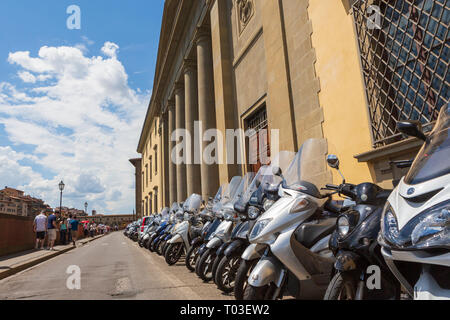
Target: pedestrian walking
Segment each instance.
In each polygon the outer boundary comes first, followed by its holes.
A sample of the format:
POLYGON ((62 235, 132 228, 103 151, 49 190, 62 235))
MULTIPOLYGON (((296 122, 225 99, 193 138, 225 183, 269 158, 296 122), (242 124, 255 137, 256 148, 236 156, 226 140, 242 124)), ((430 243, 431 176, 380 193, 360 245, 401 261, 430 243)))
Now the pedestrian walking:
POLYGON ((62 245, 66 245, 67 229, 67 223, 66 218, 65 220, 63 216, 62 218, 59 225, 60 231, 60 242, 62 245))
POLYGON ((47 219, 47 223, 48 243, 48 248, 46 249, 53 251, 54 249, 54 244, 57 237, 57 226, 56 219, 57 219, 56 215, 52 212, 52 213, 47 219))
POLYGON ((33 224, 33 229, 36 234, 36 244, 35 249, 38 249, 40 244, 40 249, 42 250, 44 245, 46 233, 47 231, 47 218, 43 211, 41 211, 40 214, 35 217, 33 224))
POLYGON ((83 227, 84 231, 84 236, 85 238, 88 237, 88 224, 86 223, 85 222, 83 227))
POLYGON ((68 243, 72 242, 72 238, 71 227, 70 223, 71 221, 71 217, 72 217, 70 214, 69 216, 66 220, 67 232, 67 243, 68 243))
POLYGON ((76 243, 78 236, 78 230, 79 222, 76 217, 76 214, 72 219, 72 215, 69 215, 70 220, 71 234, 73 245, 75 247, 76 247, 76 243))

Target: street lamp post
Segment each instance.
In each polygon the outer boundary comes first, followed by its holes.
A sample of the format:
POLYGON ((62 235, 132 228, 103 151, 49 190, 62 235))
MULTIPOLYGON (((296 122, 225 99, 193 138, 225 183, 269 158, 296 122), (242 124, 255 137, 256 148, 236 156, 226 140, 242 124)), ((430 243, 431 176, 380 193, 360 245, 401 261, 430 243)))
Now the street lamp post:
POLYGON ((84 203, 85 209, 85 213, 87 216, 87 211, 88 203, 86 202, 84 203))
POLYGON ((59 184, 60 196, 60 215, 62 215, 62 195, 65 185, 62 180, 59 184))

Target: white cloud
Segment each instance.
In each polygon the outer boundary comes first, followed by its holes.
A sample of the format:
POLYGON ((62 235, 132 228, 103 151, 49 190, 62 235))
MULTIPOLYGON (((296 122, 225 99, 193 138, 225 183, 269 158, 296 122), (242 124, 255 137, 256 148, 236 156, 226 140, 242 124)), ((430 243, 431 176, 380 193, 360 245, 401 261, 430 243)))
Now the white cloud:
POLYGON ((119 46, 114 43, 110 42, 106 42, 102 48, 103 49, 101 49, 104 54, 110 57, 116 57, 117 52, 119 48, 119 46))
POLYGON ((25 71, 23 72, 19 72, 18 75, 21 80, 26 83, 35 83, 36 81, 36 77, 32 74, 29 72, 25 71))
POLYGON ((7 61, 18 66, 18 74, 30 73, 37 80, 32 88, 18 89, 10 83, 0 83, 0 120, 12 145, 33 145, 35 149, 30 157, 39 167, 57 174, 53 179, 44 179, 40 169, 21 166, 18 159, 11 156, 12 149, 4 150, 0 149, 0 157, 12 158, 3 163, 11 169, 0 170, 0 181, 10 181, 9 185, 20 187, 28 192, 40 195, 53 206, 58 206, 57 184, 61 178, 67 184, 64 193, 65 205, 82 208, 84 201, 88 201, 91 209, 108 213, 130 213, 134 207, 134 189, 130 187, 134 180, 134 169, 127 160, 137 156, 135 149, 145 114, 149 93, 131 89, 128 84, 128 76, 123 65, 116 57, 119 46, 108 41, 101 50, 106 57, 96 56, 88 57, 77 47, 43 47, 39 50, 38 57, 31 57, 29 52, 11 52, 7 61), (37 81, 43 81, 53 79, 51 84, 39 85, 37 81), (16 171, 20 172, 16 179, 8 173, 16 171))

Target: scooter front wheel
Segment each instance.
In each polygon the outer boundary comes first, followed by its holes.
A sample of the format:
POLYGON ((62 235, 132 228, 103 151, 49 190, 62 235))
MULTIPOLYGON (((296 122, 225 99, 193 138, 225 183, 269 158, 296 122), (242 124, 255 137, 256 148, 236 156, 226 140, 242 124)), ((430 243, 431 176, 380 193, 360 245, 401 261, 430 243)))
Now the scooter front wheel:
POLYGON ((247 286, 248 282, 248 278, 251 273, 253 269, 256 265, 258 261, 258 259, 256 259, 249 261, 242 259, 241 260, 236 276, 235 280, 234 291, 235 299, 238 300, 243 300, 244 296, 244 292, 247 286))
POLYGON ((159 241, 156 246, 155 250, 158 255, 162 256, 164 252, 164 250, 163 252, 165 246, 167 242, 168 241, 162 240, 164 241, 159 241))
POLYGON ((273 285, 267 285, 260 287, 256 287, 249 285, 245 288, 244 295, 244 300, 273 300, 273 296, 275 293, 275 286, 273 285))
POLYGON ((212 270, 212 265, 215 258, 216 257, 214 249, 208 249, 201 257, 198 263, 196 271, 197 274, 202 280, 207 282, 212 280, 213 279, 212 270))
POLYGON ((183 252, 184 247, 182 243, 176 243, 172 244, 169 244, 165 252, 165 260, 168 265, 173 265, 178 262, 183 252))
POLYGON ((329 284, 324 297, 324 300, 354 300, 356 295, 356 281, 350 276, 345 276, 342 272, 337 272, 332 279, 329 284))
POLYGON ((199 250, 201 246, 200 244, 196 244, 198 245, 191 246, 186 255, 185 262, 186 267, 192 272, 196 271, 195 270, 196 263, 199 257, 199 250))
POLYGON ((223 256, 219 264, 215 273, 215 282, 218 288, 225 293, 230 293, 234 290, 235 282, 237 271, 239 267, 240 261, 241 260, 239 255, 235 255, 230 257, 223 256))

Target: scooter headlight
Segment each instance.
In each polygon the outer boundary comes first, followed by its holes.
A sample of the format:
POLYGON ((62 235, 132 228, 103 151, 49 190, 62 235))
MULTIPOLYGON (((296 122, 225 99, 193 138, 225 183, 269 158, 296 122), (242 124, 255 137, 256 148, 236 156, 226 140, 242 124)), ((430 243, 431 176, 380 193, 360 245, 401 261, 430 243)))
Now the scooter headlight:
POLYGON ((267 199, 264 202, 263 207, 266 212, 270 207, 272 207, 275 202, 275 201, 267 199))
POLYGON ((416 225, 411 234, 412 245, 417 247, 424 248, 443 245, 450 246, 450 203, 448 202, 434 208, 416 225))
POLYGON ((258 208, 254 207, 249 207, 248 211, 248 215, 249 219, 255 220, 253 219, 255 219, 259 216, 260 212, 260 210, 258 208))
POLYGON ((347 236, 350 230, 350 224, 349 220, 346 216, 342 216, 338 219, 337 224, 337 230, 340 237, 341 238, 343 238, 347 236))
POLYGON ((259 236, 263 230, 272 220, 271 218, 269 219, 264 219, 257 222, 254 226, 251 232, 250 236, 250 240, 251 240, 259 236))
POLYGON ((388 201, 384 208, 382 217, 381 222, 381 231, 384 238, 389 242, 394 244, 398 244, 399 231, 397 219, 394 211, 390 205, 388 201))

